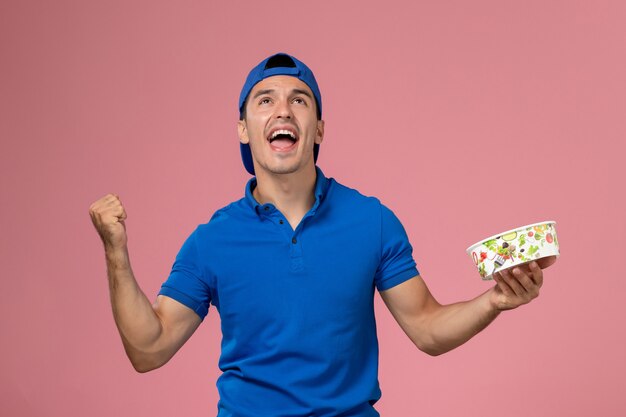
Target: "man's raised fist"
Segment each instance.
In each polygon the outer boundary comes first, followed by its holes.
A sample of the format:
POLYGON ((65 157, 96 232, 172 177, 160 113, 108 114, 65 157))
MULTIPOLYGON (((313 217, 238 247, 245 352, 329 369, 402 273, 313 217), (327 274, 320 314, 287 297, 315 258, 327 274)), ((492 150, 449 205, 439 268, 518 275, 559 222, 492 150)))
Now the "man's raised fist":
POLYGON ((89 211, 92 221, 105 246, 105 247, 116 248, 124 247, 127 242, 127 236, 124 222, 127 217, 125 210, 118 196, 113 194, 108 194, 95 202, 90 206, 89 211))

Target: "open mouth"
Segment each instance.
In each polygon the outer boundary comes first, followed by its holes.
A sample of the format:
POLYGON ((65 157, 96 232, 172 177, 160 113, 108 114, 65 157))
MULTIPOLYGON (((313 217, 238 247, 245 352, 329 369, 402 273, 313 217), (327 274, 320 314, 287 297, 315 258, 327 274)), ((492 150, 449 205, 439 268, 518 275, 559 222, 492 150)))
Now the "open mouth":
POLYGON ((291 150, 297 142, 298 138, 296 133, 290 130, 286 129, 279 129, 274 131, 268 136, 268 140, 272 148, 277 151, 284 151, 291 150))

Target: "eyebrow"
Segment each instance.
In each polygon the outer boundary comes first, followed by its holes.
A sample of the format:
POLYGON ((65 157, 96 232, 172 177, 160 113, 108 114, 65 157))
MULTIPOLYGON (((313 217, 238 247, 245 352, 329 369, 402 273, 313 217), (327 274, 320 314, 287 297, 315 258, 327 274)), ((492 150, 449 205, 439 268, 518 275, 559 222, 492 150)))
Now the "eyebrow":
POLYGON ((256 98, 262 95, 269 94, 275 91, 272 89, 266 89, 264 90, 260 90, 252 97, 255 98, 256 98))
MULTIPOLYGON (((274 93, 276 91, 273 89, 266 89, 264 90, 260 90, 255 93, 253 97, 254 99, 262 95, 274 93)), ((302 89, 294 88, 291 93, 301 94, 306 96, 312 100, 313 99, 311 95, 308 91, 302 89)))
POLYGON ((292 92, 297 94, 301 94, 306 96, 312 100, 313 99, 311 95, 308 91, 295 88, 297 89, 293 89, 292 92))

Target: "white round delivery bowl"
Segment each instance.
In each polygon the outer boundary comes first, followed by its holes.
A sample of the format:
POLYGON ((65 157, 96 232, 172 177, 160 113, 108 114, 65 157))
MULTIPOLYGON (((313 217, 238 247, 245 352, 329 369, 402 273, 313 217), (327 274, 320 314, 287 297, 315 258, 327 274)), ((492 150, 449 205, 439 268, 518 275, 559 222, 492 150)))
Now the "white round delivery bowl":
POLYGON ((559 246, 556 234, 555 221, 546 221, 516 228, 487 238, 469 247, 466 251, 476 265, 483 280, 493 280, 493 273, 505 269, 545 257, 559 255, 559 246))

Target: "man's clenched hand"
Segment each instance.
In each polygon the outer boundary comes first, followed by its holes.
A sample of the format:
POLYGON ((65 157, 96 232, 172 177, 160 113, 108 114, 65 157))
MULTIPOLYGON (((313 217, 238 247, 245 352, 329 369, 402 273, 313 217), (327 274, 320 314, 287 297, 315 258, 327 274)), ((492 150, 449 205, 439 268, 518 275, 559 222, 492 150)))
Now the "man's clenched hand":
POLYGON ((104 244, 105 248, 110 249, 116 249, 125 247, 127 243, 127 235, 124 221, 127 217, 125 210, 118 196, 113 194, 109 194, 94 202, 90 207, 89 212, 93 223, 104 244))

